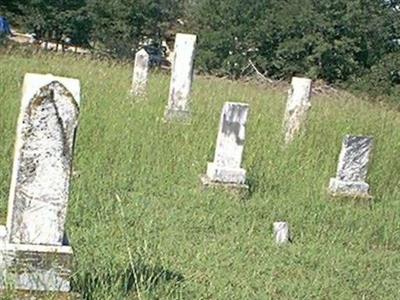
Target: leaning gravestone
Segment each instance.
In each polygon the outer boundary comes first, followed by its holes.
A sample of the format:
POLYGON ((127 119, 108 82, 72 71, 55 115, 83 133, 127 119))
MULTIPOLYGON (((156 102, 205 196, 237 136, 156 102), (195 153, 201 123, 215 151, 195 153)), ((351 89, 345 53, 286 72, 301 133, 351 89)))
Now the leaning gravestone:
POLYGON ((145 95, 146 91, 146 87, 148 78, 149 68, 149 61, 150 57, 148 53, 143 49, 141 49, 141 50, 137 52, 135 58, 135 62, 133 74, 132 89, 132 93, 136 96, 141 96, 145 95))
POLYGON ((217 139, 217 144, 215 153, 214 162, 208 163, 206 175, 202 177, 202 183, 206 185, 219 184, 234 187, 249 188, 246 184, 246 171, 241 166, 243 152, 245 139, 245 128, 247 121, 249 108, 248 104, 227 102, 223 108, 220 121, 219 131, 217 139))
POLYGON ((364 136, 356 136, 346 135, 343 141, 342 149, 340 154, 336 178, 330 178, 329 191, 334 195, 356 197, 369 197, 369 185, 365 182, 367 175, 369 161, 373 142, 372 137, 364 136))
POLYGON ((65 233, 65 223, 67 211, 75 134, 79 117, 80 85, 78 80, 49 75, 31 74, 26 74, 24 79, 22 100, 17 129, 13 169, 8 208, 7 227, 1 229, 8 232, 0 249, 0 287, 4 288, 9 281, 13 283, 16 289, 39 291, 57 291, 68 292, 70 288, 69 278, 71 274, 72 260, 72 250, 67 241, 65 233))
POLYGON ((195 51, 196 35, 186 34, 178 34, 176 36, 173 60, 172 65, 172 71, 170 87, 168 104, 166 108, 165 115, 165 120, 179 120, 188 121, 190 118, 190 96, 193 74, 193 68, 195 51))
POLYGON ((311 94, 312 83, 311 79, 294 77, 293 76, 291 84, 291 89, 289 90, 287 103, 284 120, 284 138, 285 144, 289 144, 295 137, 301 129, 306 119, 309 110, 311 106, 310 98, 311 94))

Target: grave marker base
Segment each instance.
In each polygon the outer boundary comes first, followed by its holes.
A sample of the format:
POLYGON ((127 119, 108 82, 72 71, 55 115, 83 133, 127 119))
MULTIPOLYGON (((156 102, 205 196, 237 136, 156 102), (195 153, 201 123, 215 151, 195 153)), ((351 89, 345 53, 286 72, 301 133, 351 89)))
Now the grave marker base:
POLYGON ((176 121, 185 123, 189 123, 191 119, 191 115, 190 111, 176 110, 171 109, 167 109, 164 116, 164 121, 176 121))
POLYGON ((54 292, 46 292, 18 291, 0 291, 0 299, 7 299, 30 300, 82 300, 82 297, 77 293, 54 292), (11 296, 15 298, 10 298, 11 296))
POLYGON ((0 244, 0 289, 5 289, 10 284, 15 290, 22 290, 54 292, 70 292, 70 279, 72 272, 72 265, 73 253, 72 249, 67 243, 62 246, 55 246, 7 243, 4 238, 0 244))
POLYGON ((356 197, 365 198, 372 198, 372 197, 369 193, 369 186, 366 182, 360 181, 343 181, 336 178, 332 178, 330 179, 329 188, 329 192, 334 196, 356 197))
POLYGON ((212 181, 219 182, 225 184, 236 184, 238 185, 245 184, 246 180, 246 170, 241 168, 232 168, 222 167, 212 162, 211 162, 207 164, 207 177, 212 181))
POLYGON ((220 182, 211 180, 207 175, 202 175, 200 177, 202 184, 206 187, 222 187, 228 189, 236 190, 240 191, 244 191, 248 192, 249 191, 249 187, 247 184, 229 183, 220 182))

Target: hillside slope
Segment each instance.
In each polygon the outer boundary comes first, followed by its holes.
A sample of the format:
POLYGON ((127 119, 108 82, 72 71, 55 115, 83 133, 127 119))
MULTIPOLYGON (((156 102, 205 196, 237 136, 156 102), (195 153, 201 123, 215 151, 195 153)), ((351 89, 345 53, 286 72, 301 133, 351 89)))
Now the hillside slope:
POLYGON ((196 77, 193 88, 193 122, 189 125, 163 123, 162 117, 168 94, 169 77, 162 74, 151 74, 148 99, 137 102, 130 96, 131 67, 58 56, 26 57, 15 55, 0 57, 0 204, 1 220, 5 223, 16 124, 19 108, 23 75, 27 72, 48 73, 80 79, 82 92, 81 118, 75 152, 74 169, 78 175, 73 178, 67 229, 75 254, 74 290, 89 299, 398 299, 400 274, 400 158, 400 113, 355 98, 343 93, 314 97, 306 132, 287 149, 282 148, 281 126, 287 93, 254 85, 196 77), (247 169, 252 192, 249 198, 243 199, 227 191, 202 189, 199 178, 213 157, 220 113, 225 100, 250 103, 250 111, 243 167, 247 169), (342 137, 348 133, 374 136, 373 158, 368 177, 374 197, 374 205, 367 205, 346 201, 334 201, 325 193, 330 178, 335 175, 342 137), (292 225, 294 244, 280 249, 273 244, 272 222, 285 219, 292 225))

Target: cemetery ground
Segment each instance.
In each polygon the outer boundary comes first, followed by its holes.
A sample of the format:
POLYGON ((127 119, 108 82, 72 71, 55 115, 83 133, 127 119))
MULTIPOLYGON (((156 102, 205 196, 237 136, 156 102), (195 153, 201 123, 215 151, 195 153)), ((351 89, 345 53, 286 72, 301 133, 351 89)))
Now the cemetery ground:
MULTIPOLYGON (((74 158, 74 174, 68 212, 67 231, 74 253, 74 272, 71 289, 85 299, 398 299, 400 271, 400 113, 388 107, 364 101, 343 92, 330 95, 314 95, 305 131, 290 146, 283 147, 282 123, 287 96, 286 91, 256 85, 195 76, 192 93, 192 120, 190 124, 167 123, 162 119, 168 96, 169 75, 156 73, 151 74, 146 98, 138 99, 129 94, 133 66, 53 55, 24 56, 16 54, 9 56, 0 56, 0 221, 5 223, 17 119, 19 111, 23 77, 26 72, 45 73, 80 79, 82 92, 81 111, 74 158), (202 187, 199 178, 213 159, 221 109, 225 101, 244 102, 250 105, 243 165, 247 172, 250 194, 245 196, 223 189, 202 187), (374 147, 367 180, 371 187, 374 202, 346 199, 333 199, 327 193, 329 179, 335 175, 342 140, 345 133, 374 136, 374 147), (274 221, 289 221, 293 235, 293 243, 282 247, 275 245, 272 229, 274 221)), ((14 300, 15 293, 11 288, 3 297, 14 300)))

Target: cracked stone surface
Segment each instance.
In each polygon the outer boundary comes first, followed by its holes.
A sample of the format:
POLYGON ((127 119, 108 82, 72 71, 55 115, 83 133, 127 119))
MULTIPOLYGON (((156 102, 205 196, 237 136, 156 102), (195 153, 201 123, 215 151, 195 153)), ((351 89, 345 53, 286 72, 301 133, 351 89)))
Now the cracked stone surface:
POLYGON ((183 119, 188 119, 188 113, 190 116, 190 94, 192 83, 195 51, 196 35, 178 33, 176 36, 172 66, 172 71, 168 104, 165 113, 165 117, 167 120, 176 119, 183 115, 184 115, 183 119), (185 112, 183 113, 175 113, 177 112, 185 112))
POLYGON ((149 68, 149 61, 150 57, 148 53, 143 49, 141 49, 141 50, 137 52, 135 58, 135 62, 133 74, 132 89, 132 93, 136 96, 141 96, 145 95, 148 78, 149 68))
POLYGON ((310 99, 311 95, 312 81, 311 79, 294 77, 293 76, 291 84, 291 89, 289 90, 287 103, 284 120, 284 139, 286 144, 290 143, 300 131, 304 124, 306 120, 308 111, 311 107, 311 103, 310 99))
POLYGON ((18 126, 12 180, 11 184, 7 225, 8 232, 8 242, 16 244, 47 245, 61 246, 63 241, 64 229, 68 203, 74 140, 79 115, 79 80, 65 79, 48 75, 27 74, 24 81, 24 92, 18 126))
POLYGON ((336 176, 339 180, 346 181, 365 181, 367 176, 369 160, 370 155, 372 148, 372 138, 365 136, 353 136, 347 135, 343 141, 341 153, 340 152, 338 167, 336 176))
POLYGON ((211 181, 216 181, 220 182, 244 184, 246 177, 246 172, 241 166, 243 152, 245 139, 245 130, 249 109, 248 104, 227 102, 224 106, 222 111, 221 116, 214 159, 213 163, 208 163, 207 171, 207 175, 211 181))
POLYGON ((336 194, 359 195, 368 195, 369 185, 365 182, 367 177, 368 167, 373 144, 373 138, 366 136, 356 136, 346 135, 343 141, 341 152, 339 157, 339 161, 337 171, 336 178, 331 178, 329 188, 332 193, 336 194))

